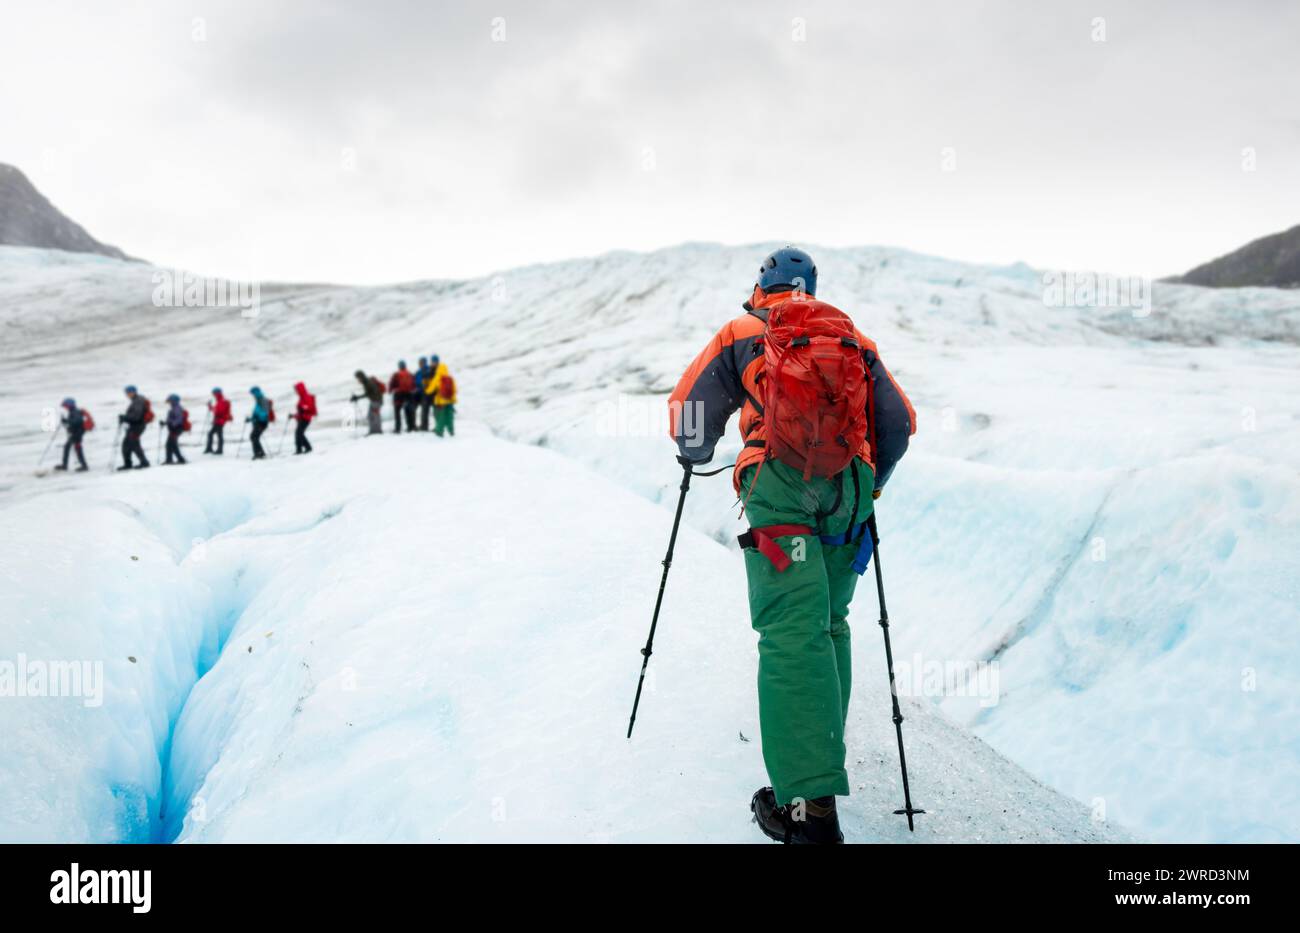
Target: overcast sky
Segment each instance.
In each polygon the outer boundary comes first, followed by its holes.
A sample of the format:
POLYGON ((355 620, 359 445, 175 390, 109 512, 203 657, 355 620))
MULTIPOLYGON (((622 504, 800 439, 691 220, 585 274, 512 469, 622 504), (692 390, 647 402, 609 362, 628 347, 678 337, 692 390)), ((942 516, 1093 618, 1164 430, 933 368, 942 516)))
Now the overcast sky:
POLYGON ((1183 270, 1256 237, 1300 223, 1300 2, 890 2, 796 0, 732 2, 406 2, 382 1, 0 2, 0 160, 18 165, 53 202, 98 238, 157 263, 235 277, 367 283, 480 274, 529 262, 701 240, 895 245, 960 259, 1161 275, 1183 270))

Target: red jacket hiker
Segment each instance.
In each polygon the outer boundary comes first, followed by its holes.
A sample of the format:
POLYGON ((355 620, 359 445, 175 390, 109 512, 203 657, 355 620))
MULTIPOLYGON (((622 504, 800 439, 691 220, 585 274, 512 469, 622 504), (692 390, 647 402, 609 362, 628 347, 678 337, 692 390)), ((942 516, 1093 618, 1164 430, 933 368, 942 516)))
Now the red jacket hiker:
POLYGON ((389 391, 395 394, 408 394, 414 391, 415 384, 414 375, 402 363, 402 367, 395 371, 389 382, 389 391))
POLYGON ((220 390, 213 391, 214 401, 207 404, 212 414, 212 424, 216 427, 221 427, 233 420, 230 401, 226 399, 220 390))
POLYGON ((213 400, 208 402, 208 409, 211 414, 211 425, 206 438, 204 453, 208 454, 221 455, 224 450, 224 427, 233 420, 230 400, 226 398, 220 388, 213 388, 212 393, 213 400))
POLYGON ((294 387, 298 397, 296 411, 294 417, 297 422, 295 430, 295 454, 305 454, 312 452, 312 446, 306 436, 308 426, 318 413, 315 396, 307 392, 304 382, 297 382, 294 387))
POLYGON ((403 417, 405 417, 407 432, 416 431, 414 395, 416 384, 414 375, 407 367, 406 362, 402 359, 389 381, 389 389, 392 394, 395 433, 401 434, 403 417))
POLYGON ((304 382, 295 383, 294 388, 298 396, 298 401, 295 416, 298 421, 305 424, 310 422, 318 415, 315 396, 307 392, 304 382))

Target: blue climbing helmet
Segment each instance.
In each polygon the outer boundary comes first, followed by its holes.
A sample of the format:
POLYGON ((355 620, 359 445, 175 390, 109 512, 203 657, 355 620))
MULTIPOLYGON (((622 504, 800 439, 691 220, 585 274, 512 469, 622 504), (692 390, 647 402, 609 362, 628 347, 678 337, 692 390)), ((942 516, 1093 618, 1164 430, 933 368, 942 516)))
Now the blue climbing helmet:
POLYGON ((180 403, 180 397, 174 393, 167 396, 166 401, 170 403, 180 403))
POLYGON ((419 364, 421 368, 427 366, 428 360, 426 357, 419 357, 419 364))
POLYGON ((429 361, 430 365, 436 368, 440 360, 440 356, 434 354, 429 357, 429 361))
POLYGON ((68 397, 63 400, 60 406, 71 409, 75 408, 75 401, 72 397, 68 397))
POLYGON ((817 269, 810 255, 801 250, 790 245, 772 252, 763 260, 757 284, 767 294, 786 291, 801 291, 810 296, 815 296, 817 281, 817 269))
POLYGON ((211 390, 211 394, 215 396, 222 394, 222 389, 219 387, 215 387, 211 390))
POLYGON ((259 386, 254 386, 250 389, 250 393, 254 396, 260 398, 262 395, 262 391, 259 386))
POLYGON ((127 394, 137 394, 137 389, 135 385, 126 385, 123 391, 127 394))
POLYGON ((405 360, 399 360, 398 367, 399 365, 399 369, 404 370, 408 367, 405 360))

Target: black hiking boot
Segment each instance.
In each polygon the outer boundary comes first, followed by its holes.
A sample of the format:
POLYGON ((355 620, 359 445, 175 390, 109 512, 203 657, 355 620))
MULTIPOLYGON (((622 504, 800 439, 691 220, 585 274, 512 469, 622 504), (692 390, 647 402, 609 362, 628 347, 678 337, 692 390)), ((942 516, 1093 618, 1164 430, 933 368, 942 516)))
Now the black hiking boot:
POLYGON ((785 806, 777 806, 772 787, 763 787, 754 794, 751 803, 754 820, 762 832, 772 840, 788 844, 843 844, 843 836, 840 830, 834 796, 816 798, 785 806))
POLYGON ((67 471, 68 468, 67 465, 55 465, 52 469, 56 471, 67 471))
POLYGON ((76 468, 75 472, 86 472, 89 468, 85 465, 81 465, 76 468))

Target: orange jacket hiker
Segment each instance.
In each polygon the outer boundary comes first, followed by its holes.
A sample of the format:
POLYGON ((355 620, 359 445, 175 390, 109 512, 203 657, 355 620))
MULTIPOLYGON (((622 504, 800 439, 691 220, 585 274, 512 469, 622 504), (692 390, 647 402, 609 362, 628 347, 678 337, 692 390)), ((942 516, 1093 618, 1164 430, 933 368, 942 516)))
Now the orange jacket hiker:
MULTIPOLYGON (((740 431, 744 444, 733 474, 733 484, 739 494, 741 473, 747 466, 760 462, 765 457, 767 433, 761 411, 759 382, 765 371, 765 360, 761 342, 771 308, 792 298, 790 291, 766 294, 757 286, 743 314, 723 326, 685 371, 670 397, 670 434, 678 444, 683 456, 696 463, 708 462, 733 412, 740 409, 740 431)), ((854 330, 874 383, 874 425, 879 463, 873 462, 869 441, 864 441, 859 454, 876 473, 876 489, 882 488, 916 430, 916 414, 909 400, 882 362, 876 344, 859 331, 854 330)))

